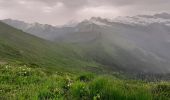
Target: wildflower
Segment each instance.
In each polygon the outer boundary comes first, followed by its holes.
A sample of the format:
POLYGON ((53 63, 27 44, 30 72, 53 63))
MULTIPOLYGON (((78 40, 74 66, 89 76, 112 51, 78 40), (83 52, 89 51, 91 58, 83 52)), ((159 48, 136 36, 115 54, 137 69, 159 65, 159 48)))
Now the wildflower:
POLYGON ((4 67, 7 69, 8 69, 8 66, 4 67))
POLYGON ((73 84, 70 83, 68 83, 67 86, 69 87, 73 84))
POLYGON ((27 68, 27 70, 32 70, 29 68, 27 68))

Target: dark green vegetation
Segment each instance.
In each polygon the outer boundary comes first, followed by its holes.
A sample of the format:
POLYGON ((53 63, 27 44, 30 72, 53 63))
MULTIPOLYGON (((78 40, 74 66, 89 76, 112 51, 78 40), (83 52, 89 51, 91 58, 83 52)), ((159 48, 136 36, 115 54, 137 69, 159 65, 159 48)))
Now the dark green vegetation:
POLYGON ((27 66, 19 66, 1 65, 0 68, 0 99, 3 100, 169 100, 170 96, 170 84, 167 82, 152 83, 142 82, 144 81, 125 80, 119 79, 113 76, 103 75, 98 75, 87 73, 77 75, 66 72, 50 72, 45 69, 41 68, 31 68, 27 66))
POLYGON ((105 54, 101 53, 106 50, 95 44, 100 44, 100 41, 95 41, 94 44, 89 45, 82 47, 79 45, 56 44, 36 37, 23 32, 0 22, 0 100, 64 100, 127 100, 168 100, 170 97, 170 82, 148 82, 136 80, 132 80, 118 74, 111 75, 112 69, 106 66, 112 65, 116 66, 113 68, 120 66, 116 64, 114 65, 114 61, 108 61, 110 56, 106 52, 105 54), (93 74, 89 73, 93 71, 93 74), (109 63, 107 62, 113 62, 113 63, 109 63))
POLYGON ((55 44, 51 42, 44 40, 29 34, 22 32, 24 31, 18 30, 5 24, 0 22, 0 62, 2 61, 11 62, 23 65, 24 64, 35 66, 47 67, 52 69, 71 70, 76 70, 80 71, 82 69, 87 68, 85 69, 91 68, 94 69, 98 67, 100 65, 93 61, 84 59, 84 58, 81 53, 78 52, 78 50, 72 48, 72 46, 64 44, 55 44))

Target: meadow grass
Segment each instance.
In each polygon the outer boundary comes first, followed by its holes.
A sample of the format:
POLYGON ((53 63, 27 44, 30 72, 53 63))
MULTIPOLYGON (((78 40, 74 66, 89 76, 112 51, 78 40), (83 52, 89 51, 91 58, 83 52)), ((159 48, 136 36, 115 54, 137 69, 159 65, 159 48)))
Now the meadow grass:
POLYGON ((26 66, 17 66, 5 65, 1 65, 0 68, 0 100, 169 100, 170 96, 170 83, 168 82, 143 82, 136 80, 128 80, 120 79, 110 75, 98 75, 90 73, 76 74, 71 73, 67 72, 50 72, 45 70, 47 69, 39 68, 33 68, 26 66))

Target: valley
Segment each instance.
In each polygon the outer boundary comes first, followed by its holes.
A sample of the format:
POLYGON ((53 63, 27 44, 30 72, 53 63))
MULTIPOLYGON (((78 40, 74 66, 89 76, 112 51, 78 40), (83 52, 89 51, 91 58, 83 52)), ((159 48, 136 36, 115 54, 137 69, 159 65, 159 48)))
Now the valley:
POLYGON ((88 20, 85 20, 75 25, 67 25, 60 27, 44 24, 34 23, 32 24, 16 20, 7 19, 0 22, 0 99, 5 100, 169 100, 170 96, 170 71, 169 62, 170 58, 169 45, 169 21, 170 17, 161 17, 166 13, 163 13, 148 17, 141 15, 129 19, 129 17, 119 20, 112 20, 95 17, 88 20), (147 24, 144 19, 150 20, 147 24), (157 21, 160 16, 162 21, 157 21), (142 18, 138 21, 133 19, 142 18), (135 24, 132 19, 136 22, 135 24))

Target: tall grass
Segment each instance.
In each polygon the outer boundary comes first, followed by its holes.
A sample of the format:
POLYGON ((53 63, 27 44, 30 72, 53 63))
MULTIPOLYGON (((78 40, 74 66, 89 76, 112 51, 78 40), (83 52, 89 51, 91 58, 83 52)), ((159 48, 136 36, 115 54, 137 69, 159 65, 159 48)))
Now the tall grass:
POLYGON ((25 66, 19 66, 1 65, 0 68, 0 100, 169 100, 170 96, 170 83, 168 82, 152 83, 148 83, 135 80, 124 80, 116 78, 113 76, 106 76, 100 75, 102 76, 87 73, 78 75, 77 74, 73 74, 66 72, 51 72, 44 70, 46 69, 38 68, 32 68, 25 66))

